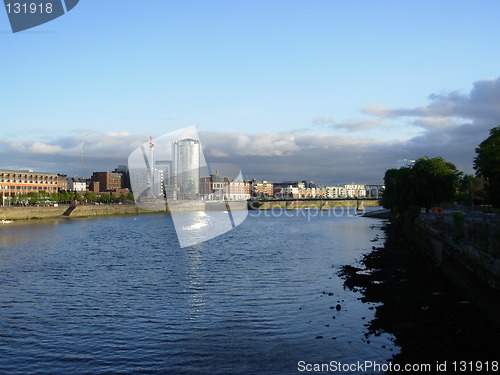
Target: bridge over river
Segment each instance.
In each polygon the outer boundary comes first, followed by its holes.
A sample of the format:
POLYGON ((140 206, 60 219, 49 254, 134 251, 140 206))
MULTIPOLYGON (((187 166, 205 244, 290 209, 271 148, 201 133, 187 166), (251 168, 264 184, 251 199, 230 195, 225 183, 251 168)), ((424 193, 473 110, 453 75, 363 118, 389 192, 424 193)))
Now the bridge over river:
POLYGON ((288 209, 311 208, 316 208, 324 210, 327 210, 332 207, 356 207, 360 209, 369 206, 379 206, 381 201, 377 198, 355 198, 347 199, 325 198, 302 198, 298 199, 286 198, 281 199, 263 200, 248 200, 248 205, 249 209, 288 209))

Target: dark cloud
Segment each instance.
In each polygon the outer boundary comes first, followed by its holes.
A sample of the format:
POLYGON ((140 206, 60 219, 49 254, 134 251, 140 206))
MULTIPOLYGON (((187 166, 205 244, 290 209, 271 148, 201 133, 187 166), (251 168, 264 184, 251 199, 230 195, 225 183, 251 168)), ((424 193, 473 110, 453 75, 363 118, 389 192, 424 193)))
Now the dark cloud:
POLYGON ((454 163, 461 169, 468 173, 472 173, 472 161, 475 155, 475 147, 488 136, 489 130, 500 123, 500 78, 476 81, 468 94, 463 94, 457 91, 446 93, 433 94, 429 96, 430 101, 429 105, 413 108, 397 108, 393 109, 381 106, 367 107, 363 112, 380 118, 389 118, 393 120, 402 120, 406 117, 411 118, 411 123, 423 129, 423 133, 413 138, 407 142, 406 147, 409 153, 413 154, 412 158, 425 155, 433 156, 439 155, 454 163))
MULTIPOLYGON (((375 128, 388 129, 392 126, 383 122, 389 119, 391 123, 400 122, 402 126, 416 126, 422 130, 419 134, 406 141, 387 142, 326 134, 289 134, 273 133, 255 136, 246 136, 246 142, 235 143, 246 146, 244 153, 232 147, 231 141, 241 136, 230 136, 224 145, 227 157, 238 162, 249 175, 274 180, 297 179, 312 179, 322 182, 340 183, 351 181, 380 183, 386 169, 394 167, 397 160, 405 158, 414 159, 424 156, 441 156, 455 164, 462 171, 473 174, 472 163, 477 145, 488 136, 489 129, 500 124, 500 78, 477 81, 467 95, 456 91, 429 95, 429 105, 412 108, 389 108, 382 106, 366 107, 362 112, 376 117, 376 120, 361 120, 342 122, 337 122, 327 117, 316 117, 312 123, 359 133, 375 128), (259 153, 259 138, 266 139, 265 153, 259 153)), ((207 149, 211 149, 212 143, 208 141, 207 149)), ((221 158, 213 153, 212 157, 221 158)))
POLYGON ((381 183, 385 170, 396 166, 396 160, 405 156, 400 147, 393 143, 367 140, 360 140, 346 136, 341 137, 328 134, 295 134, 269 133, 252 136, 238 134, 210 133, 210 137, 206 138, 206 133, 199 133, 201 138, 208 161, 217 162, 230 162, 240 166, 245 177, 271 180, 275 181, 294 180, 312 180, 322 183, 344 183, 353 181, 371 183, 381 183), (259 143, 262 138, 268 139, 268 148, 262 153, 259 143), (245 148, 241 149, 235 139, 239 139, 240 135, 246 137, 245 148), (216 151, 220 146, 216 138, 224 141, 225 156, 216 151))
POLYGON ((467 94, 463 94, 457 91, 453 91, 448 93, 437 93, 429 95, 430 104, 414 108, 390 108, 383 106, 373 106, 364 108, 363 113, 382 118, 414 117, 419 118, 454 119, 471 120, 476 123, 496 121, 500 119, 500 78, 483 80, 474 82, 472 90, 467 94))
POLYGON ((324 117, 317 117, 313 119, 313 123, 319 125, 325 125, 331 128, 336 129, 342 129, 346 130, 350 132, 359 132, 368 130, 376 128, 381 124, 381 120, 353 120, 340 122, 330 118, 324 117))

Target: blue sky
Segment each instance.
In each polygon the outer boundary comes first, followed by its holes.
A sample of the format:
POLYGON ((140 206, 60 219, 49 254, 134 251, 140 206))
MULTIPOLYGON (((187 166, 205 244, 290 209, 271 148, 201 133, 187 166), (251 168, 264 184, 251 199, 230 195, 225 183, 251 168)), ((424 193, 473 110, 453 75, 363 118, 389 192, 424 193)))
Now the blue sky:
POLYGON ((314 0, 260 1, 82 0, 71 12, 51 22, 26 31, 12 34, 5 11, 0 10, 0 127, 0 168, 24 168, 73 174, 81 174, 81 144, 85 141, 89 169, 108 170, 125 163, 129 153, 149 135, 156 136, 187 126, 197 124, 209 162, 239 162, 245 176, 273 179, 314 179, 323 183, 381 182, 385 170, 394 166, 397 159, 441 155, 470 174, 475 146, 488 135, 488 129, 500 124, 500 17, 499 1, 405 1, 350 2, 314 0))

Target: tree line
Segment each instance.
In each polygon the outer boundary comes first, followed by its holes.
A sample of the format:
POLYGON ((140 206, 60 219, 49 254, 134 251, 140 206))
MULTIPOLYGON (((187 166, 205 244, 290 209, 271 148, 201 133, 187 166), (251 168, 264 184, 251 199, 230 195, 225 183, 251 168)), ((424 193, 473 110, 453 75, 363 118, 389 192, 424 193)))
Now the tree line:
POLYGON ((134 195, 130 192, 127 193, 123 192, 118 195, 113 195, 110 193, 100 193, 89 191, 84 192, 64 191, 54 193, 50 193, 43 191, 37 193, 33 192, 13 196, 11 203, 15 205, 34 205, 60 203, 69 204, 74 202, 83 203, 101 203, 105 204, 118 203, 128 203, 134 201, 134 195))
POLYGON ((431 158, 427 157, 420 158, 410 167, 387 170, 384 177, 385 188, 382 205, 390 210, 398 217, 405 217, 413 220, 422 209, 429 210, 434 206, 447 201, 457 201, 462 203, 479 204, 490 204, 494 207, 500 208, 500 125, 490 130, 490 135, 476 149, 476 155, 474 162, 475 176, 465 175, 452 163, 446 161, 440 157, 431 158))

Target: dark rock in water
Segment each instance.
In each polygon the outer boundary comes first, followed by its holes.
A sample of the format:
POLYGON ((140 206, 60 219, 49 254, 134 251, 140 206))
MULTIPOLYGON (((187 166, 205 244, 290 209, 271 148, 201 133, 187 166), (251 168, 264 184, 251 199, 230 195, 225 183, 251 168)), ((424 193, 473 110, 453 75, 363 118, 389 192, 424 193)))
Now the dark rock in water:
POLYGON ((341 305, 339 304, 337 304, 335 308, 336 308, 337 311, 340 311, 341 309, 341 305))
POLYGON ((322 336, 316 336, 316 339, 321 339, 324 337, 322 336))
POLYGON ((333 296, 334 294, 330 292, 329 291, 328 296, 333 296))

